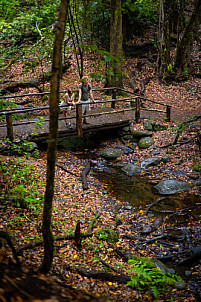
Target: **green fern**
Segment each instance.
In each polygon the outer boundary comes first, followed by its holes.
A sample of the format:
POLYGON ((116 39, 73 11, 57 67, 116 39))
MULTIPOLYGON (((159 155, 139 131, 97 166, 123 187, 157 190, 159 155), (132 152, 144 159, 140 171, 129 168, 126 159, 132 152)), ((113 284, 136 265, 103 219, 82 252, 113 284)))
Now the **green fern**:
POLYGON ((134 287, 141 291, 149 291, 151 290, 155 298, 159 298, 159 293, 163 291, 165 289, 167 289, 167 285, 169 285, 173 284, 179 280, 182 280, 179 276, 172 274, 167 273, 155 267, 155 266, 151 259, 145 258, 146 257, 142 257, 140 258, 132 259, 127 261, 131 264, 131 268, 127 271, 132 274, 131 279, 127 284, 129 286, 134 287))

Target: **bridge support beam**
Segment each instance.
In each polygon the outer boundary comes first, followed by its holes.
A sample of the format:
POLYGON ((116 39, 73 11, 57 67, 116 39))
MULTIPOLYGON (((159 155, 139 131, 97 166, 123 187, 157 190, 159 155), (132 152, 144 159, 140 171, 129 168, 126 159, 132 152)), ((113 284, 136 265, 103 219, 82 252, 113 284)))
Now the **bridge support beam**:
POLYGON ((11 140, 9 141, 13 141, 14 137, 13 136, 13 127, 12 118, 12 114, 6 114, 7 130, 7 137, 11 140))
POLYGON ((136 123, 139 123, 140 121, 140 98, 137 98, 136 100, 136 104, 135 119, 136 123))
POLYGON ((81 137, 79 138, 83 137, 82 121, 82 104, 76 104, 76 128, 78 137, 81 137))

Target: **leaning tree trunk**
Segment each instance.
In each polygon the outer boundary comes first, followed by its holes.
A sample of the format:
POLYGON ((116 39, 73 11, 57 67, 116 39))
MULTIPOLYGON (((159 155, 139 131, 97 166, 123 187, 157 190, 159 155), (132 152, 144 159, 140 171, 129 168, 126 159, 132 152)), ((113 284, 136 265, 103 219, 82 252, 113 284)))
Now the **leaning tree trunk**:
POLYGON ((123 40, 122 29, 122 17, 121 4, 121 0, 111 0, 111 7, 110 28, 110 51, 114 58, 115 58, 112 65, 109 67, 113 69, 113 71, 112 75, 111 73, 107 75, 107 87, 115 86, 116 87, 123 87, 122 80, 122 65, 123 49, 122 44, 123 40))
POLYGON ((50 104, 50 111, 49 134, 47 154, 47 161, 46 184, 46 188, 44 200, 43 217, 43 228, 42 226, 44 245, 44 258, 40 270, 44 273, 48 273, 49 269, 50 270, 53 258, 54 245, 54 241, 53 236, 51 229, 52 207, 52 203, 54 191, 55 166, 57 143, 58 122, 59 108, 59 87, 60 83, 61 67, 62 45, 64 34, 66 22, 69 0, 61 0, 58 21, 56 28, 54 46, 53 50, 52 73, 49 104, 50 104))
POLYGON ((195 0, 195 2, 194 9, 192 14, 188 25, 185 30, 181 40, 178 45, 176 54, 175 58, 174 67, 175 74, 177 78, 183 78, 185 75, 185 73, 188 73, 188 68, 191 57, 193 43, 196 39, 198 36, 199 29, 201 22, 201 0, 195 0))

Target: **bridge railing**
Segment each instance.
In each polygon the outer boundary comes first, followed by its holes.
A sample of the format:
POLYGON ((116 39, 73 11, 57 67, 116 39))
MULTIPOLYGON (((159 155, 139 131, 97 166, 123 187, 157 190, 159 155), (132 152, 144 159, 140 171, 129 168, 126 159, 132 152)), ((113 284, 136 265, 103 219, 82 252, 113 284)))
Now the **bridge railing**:
MULTIPOLYGON (((134 117, 135 122, 139 123, 141 116, 141 110, 154 111, 163 112, 161 113, 166 114, 166 120, 170 122, 170 111, 171 107, 163 103, 157 102, 144 97, 144 96, 134 94, 133 92, 126 90, 122 88, 112 87, 107 88, 101 88, 93 89, 93 92, 98 91, 109 91, 112 96, 112 99, 102 100, 96 100, 95 103, 97 104, 106 104, 107 106, 109 102, 112 109, 112 111, 89 114, 86 116, 99 116, 104 114, 119 113, 132 110, 135 112, 134 117), (163 110, 155 108, 147 107, 147 105, 151 104, 154 103, 158 105, 162 105, 165 109, 163 110), (131 94, 131 97, 123 98, 117 98, 117 93, 121 94, 122 92, 131 94), (124 103, 128 103, 130 105, 126 108, 123 107, 116 109, 116 106, 118 102, 124 103), (142 105, 146 102, 146 106, 142 105)), ((49 110, 49 105, 46 106, 42 106, 21 108, 16 108, 0 110, 0 116, 5 115, 6 121, 7 133, 7 137, 12 141, 14 137, 13 132, 14 134, 13 127, 21 125, 29 124, 38 122, 35 120, 30 121, 25 121, 13 123, 13 114, 29 113, 40 110, 49 110)), ((83 137, 82 118, 82 104, 76 103, 76 128, 78 137, 83 137)), ((44 93, 39 93, 25 94, 10 96, 0 96, 0 100, 6 99, 17 98, 21 98, 29 96, 40 96, 49 95, 49 91, 44 93)), ((44 118, 42 122, 49 121, 49 118, 44 118)), ((59 105, 60 109, 66 105, 59 105)), ((59 92, 64 93, 67 91, 65 90, 59 92)), ((71 119, 74 117, 67 117, 67 119, 71 119)), ((59 118, 59 120, 63 120, 66 118, 59 118)), ((5 124, 0 126, 1 127, 5 127, 5 124)), ((87 102, 90 104, 95 104, 91 102, 87 102)))

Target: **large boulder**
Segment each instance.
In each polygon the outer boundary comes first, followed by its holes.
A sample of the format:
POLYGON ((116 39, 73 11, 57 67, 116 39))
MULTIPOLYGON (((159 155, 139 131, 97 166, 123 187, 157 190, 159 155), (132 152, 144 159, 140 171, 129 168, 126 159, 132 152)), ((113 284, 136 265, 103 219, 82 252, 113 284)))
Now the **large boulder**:
POLYGON ((115 159, 119 157, 123 154, 123 151, 120 149, 110 148, 106 148, 102 150, 97 154, 101 157, 105 159, 115 159))
POLYGON ((149 137, 145 137, 141 138, 138 142, 138 144, 139 148, 146 149, 153 145, 154 143, 154 142, 153 138, 149 137))
POLYGON ((163 180, 158 184, 153 187, 161 194, 164 195, 168 195, 177 193, 183 191, 185 191, 193 187, 193 185, 189 183, 175 180, 163 180))

